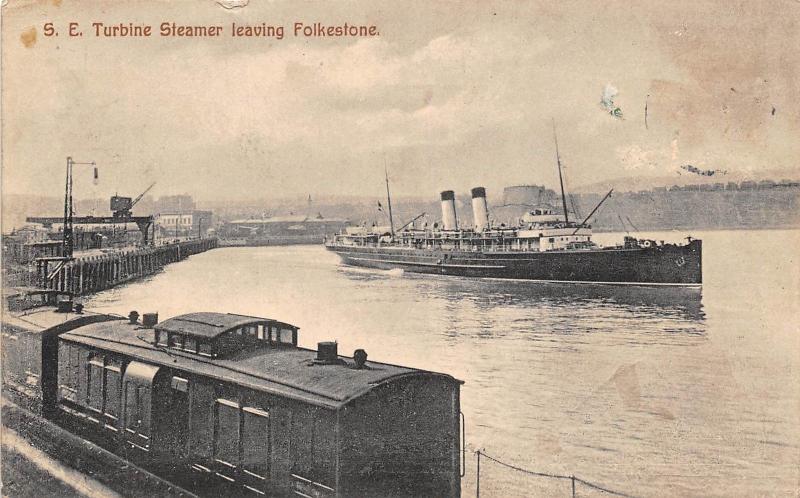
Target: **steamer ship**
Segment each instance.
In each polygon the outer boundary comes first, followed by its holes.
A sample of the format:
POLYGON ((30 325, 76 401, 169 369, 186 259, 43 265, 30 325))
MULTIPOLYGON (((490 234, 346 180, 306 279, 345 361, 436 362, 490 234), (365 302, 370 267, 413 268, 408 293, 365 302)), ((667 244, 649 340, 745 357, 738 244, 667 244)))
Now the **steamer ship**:
POLYGON ((390 224, 389 231, 350 226, 324 243, 327 249, 339 255, 345 264, 386 270, 399 269, 411 272, 468 277, 510 279, 559 282, 677 286, 702 286, 702 241, 687 236, 687 243, 677 244, 626 236, 621 244, 602 247, 592 241, 592 229, 588 222, 613 191, 609 192, 582 222, 570 221, 564 191, 560 160, 556 141, 556 149, 563 210, 560 214, 550 205, 541 205, 528 210, 518 221, 517 226, 494 225, 490 222, 485 187, 472 188, 473 228, 461 228, 458 223, 454 191, 441 191, 442 224, 435 223, 431 230, 425 226, 418 228, 414 224, 422 214, 396 231, 392 220, 388 178, 386 182, 390 224))

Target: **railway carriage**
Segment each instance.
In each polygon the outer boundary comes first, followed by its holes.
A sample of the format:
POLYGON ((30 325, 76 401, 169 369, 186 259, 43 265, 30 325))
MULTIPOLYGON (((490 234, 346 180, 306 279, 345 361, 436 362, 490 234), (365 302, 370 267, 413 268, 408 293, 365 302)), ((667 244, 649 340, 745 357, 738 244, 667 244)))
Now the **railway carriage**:
POLYGON ((119 453, 178 484, 202 490, 203 494, 333 497, 346 496, 459 496, 462 459, 459 391, 461 382, 447 375, 366 360, 366 353, 359 349, 352 358, 339 356, 336 343, 320 343, 317 351, 298 347, 298 327, 277 320, 222 313, 190 313, 157 323, 157 317, 146 314, 141 323, 134 313, 128 320, 109 315, 63 314, 42 310, 39 322, 58 321, 58 326, 39 326, 38 337, 41 342, 41 395, 30 391, 24 396, 41 398, 42 411, 89 439, 114 448, 119 453))

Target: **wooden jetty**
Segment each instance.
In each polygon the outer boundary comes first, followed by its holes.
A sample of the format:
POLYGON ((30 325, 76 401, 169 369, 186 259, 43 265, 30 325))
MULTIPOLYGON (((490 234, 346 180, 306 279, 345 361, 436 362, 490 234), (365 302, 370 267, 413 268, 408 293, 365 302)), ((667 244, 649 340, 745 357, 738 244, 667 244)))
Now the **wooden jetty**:
POLYGON ((218 243, 217 238, 207 238, 164 245, 156 247, 146 247, 122 251, 96 256, 88 256, 69 259, 61 257, 36 258, 36 279, 38 288, 63 291, 76 295, 83 295, 101 291, 126 282, 156 273, 168 264, 180 261, 191 255, 203 252, 217 247, 218 243))

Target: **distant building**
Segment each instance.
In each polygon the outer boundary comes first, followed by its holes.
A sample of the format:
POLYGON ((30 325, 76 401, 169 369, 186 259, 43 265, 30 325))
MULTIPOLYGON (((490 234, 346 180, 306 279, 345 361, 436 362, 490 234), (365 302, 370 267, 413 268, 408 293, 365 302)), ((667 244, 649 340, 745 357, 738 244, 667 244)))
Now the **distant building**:
POLYGON ((236 241, 242 245, 276 245, 299 244, 317 244, 322 242, 325 237, 338 233, 348 225, 348 221, 344 219, 334 219, 324 218, 320 214, 316 216, 294 215, 273 217, 261 219, 241 219, 228 222, 221 227, 219 234, 224 244, 236 241))
POLYGON ((754 181, 742 181, 739 186, 740 191, 741 190, 752 190, 757 188, 757 183, 754 181))
POLYGON ((758 188, 761 189, 769 189, 774 188, 776 184, 774 181, 770 180, 763 180, 758 183, 758 188))
POLYGON ((189 212, 161 212, 156 215, 155 220, 156 228, 160 237, 165 238, 175 237, 182 238, 194 238, 206 236, 209 229, 212 228, 213 214, 211 211, 201 210, 193 210, 189 212))
POLYGON ((29 225, 12 231, 7 237, 17 241, 21 244, 29 244, 41 242, 45 242, 49 240, 48 231, 40 226, 36 225, 29 225))

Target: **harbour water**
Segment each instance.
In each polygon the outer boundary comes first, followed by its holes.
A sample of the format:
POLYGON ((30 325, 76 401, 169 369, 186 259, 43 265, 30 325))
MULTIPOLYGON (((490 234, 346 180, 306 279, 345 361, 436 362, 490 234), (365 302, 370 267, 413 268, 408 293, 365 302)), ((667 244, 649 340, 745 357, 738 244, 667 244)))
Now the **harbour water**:
MULTIPOLYGON (((162 319, 179 313, 206 310, 270 316, 300 326, 300 345, 314 347, 319 340, 337 340, 342 355, 364 347, 371 359, 446 372, 466 382, 461 391, 468 447, 463 496, 475 495, 475 449, 522 468, 578 477, 633 496, 796 496, 800 487, 800 324, 800 230, 776 231, 717 231, 692 234, 704 240, 704 284, 702 290, 561 284, 438 277, 343 267, 336 256, 319 246, 225 248, 196 255, 144 280, 87 297, 87 308, 121 313, 158 311, 162 319)), ((570 482, 525 475, 484 459, 481 464, 481 496, 570 496, 570 482)), ((636 236, 677 241, 685 233, 664 232, 636 236)), ((579 485, 578 496, 604 496, 601 492, 579 485)), ((621 240, 623 234, 595 235, 600 243, 621 240)))

